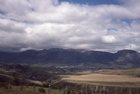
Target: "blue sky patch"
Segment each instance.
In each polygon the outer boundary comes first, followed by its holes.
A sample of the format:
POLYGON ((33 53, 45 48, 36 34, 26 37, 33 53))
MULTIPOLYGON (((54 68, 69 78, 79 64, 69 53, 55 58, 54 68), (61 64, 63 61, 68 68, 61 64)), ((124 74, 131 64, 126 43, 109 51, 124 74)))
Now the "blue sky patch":
POLYGON ((119 0, 59 0, 60 2, 64 2, 63 1, 77 4, 83 4, 94 5, 107 4, 111 4, 120 5, 121 3, 121 1, 119 0))

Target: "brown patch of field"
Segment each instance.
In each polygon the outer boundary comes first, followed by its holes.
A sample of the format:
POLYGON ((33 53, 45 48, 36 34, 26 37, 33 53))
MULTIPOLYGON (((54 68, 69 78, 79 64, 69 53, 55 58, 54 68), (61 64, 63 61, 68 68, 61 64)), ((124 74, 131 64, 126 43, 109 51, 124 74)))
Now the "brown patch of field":
POLYGON ((66 77, 63 78, 63 80, 73 82, 71 81, 76 82, 81 82, 86 83, 86 82, 91 84, 92 83, 108 83, 112 85, 113 83, 114 85, 117 84, 115 85, 120 84, 121 86, 121 83, 126 84, 138 84, 136 85, 140 86, 140 77, 136 77, 125 75, 115 75, 105 74, 91 73, 92 74, 80 75, 70 75, 66 77))

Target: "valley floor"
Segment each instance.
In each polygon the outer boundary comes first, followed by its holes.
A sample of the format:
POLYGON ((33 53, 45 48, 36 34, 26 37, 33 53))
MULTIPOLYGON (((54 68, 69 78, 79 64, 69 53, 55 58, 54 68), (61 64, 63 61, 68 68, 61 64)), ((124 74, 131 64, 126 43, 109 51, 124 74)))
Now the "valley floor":
POLYGON ((140 77, 130 76, 132 75, 125 75, 109 74, 93 73, 89 73, 91 74, 76 75, 71 75, 63 76, 62 80, 63 79, 65 81, 76 83, 82 83, 93 84, 100 85, 115 86, 119 86, 134 87, 140 87, 140 77))

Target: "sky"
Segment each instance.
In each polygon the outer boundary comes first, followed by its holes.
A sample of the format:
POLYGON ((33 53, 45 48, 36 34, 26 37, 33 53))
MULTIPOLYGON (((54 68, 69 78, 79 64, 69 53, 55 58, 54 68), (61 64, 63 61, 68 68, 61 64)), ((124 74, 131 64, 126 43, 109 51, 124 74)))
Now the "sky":
POLYGON ((124 49, 130 49, 140 51, 140 0, 0 0, 0 51, 22 51, 30 49, 35 49, 37 50, 53 48, 78 49, 94 50, 103 51, 107 51, 112 52, 124 49))

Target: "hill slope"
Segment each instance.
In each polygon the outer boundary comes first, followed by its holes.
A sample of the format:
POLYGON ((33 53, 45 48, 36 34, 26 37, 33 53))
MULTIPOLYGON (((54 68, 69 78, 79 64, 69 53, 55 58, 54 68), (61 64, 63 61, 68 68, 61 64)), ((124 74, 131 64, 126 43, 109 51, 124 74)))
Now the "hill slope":
POLYGON ((140 53, 137 52, 132 50, 121 50, 116 53, 103 52, 99 51, 90 51, 82 50, 66 49, 52 48, 54 49, 42 50, 38 51, 34 50, 29 50, 21 52, 0 52, 0 63, 17 63, 21 64, 23 63, 32 64, 36 64, 40 63, 45 64, 58 65, 75 66, 75 65, 77 66, 86 67, 84 66, 92 67, 107 68, 122 67, 120 68, 129 67, 140 67, 140 53))

